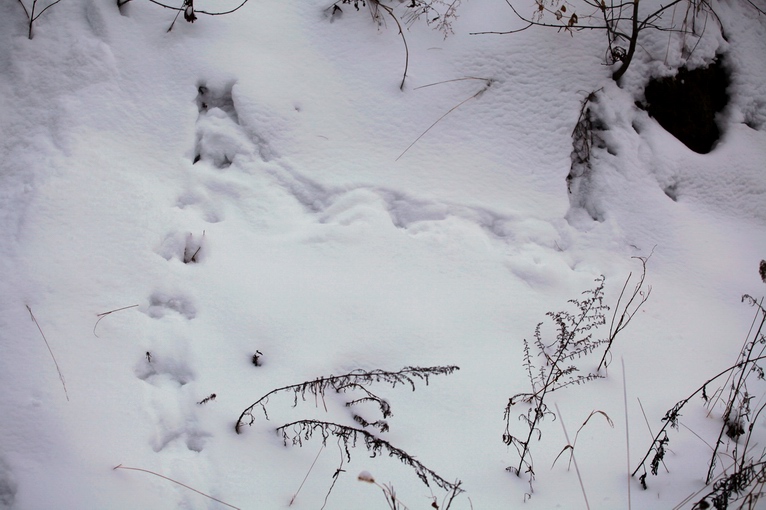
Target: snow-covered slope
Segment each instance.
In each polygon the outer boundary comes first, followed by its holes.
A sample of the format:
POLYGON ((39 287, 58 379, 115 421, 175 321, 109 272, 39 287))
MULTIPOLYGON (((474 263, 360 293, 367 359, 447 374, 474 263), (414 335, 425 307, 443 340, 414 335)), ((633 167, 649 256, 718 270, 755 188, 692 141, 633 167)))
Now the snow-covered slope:
MULTIPOLYGON (((710 29, 688 63, 698 66, 723 50, 732 68, 731 104, 721 117, 725 135, 710 155, 693 154, 634 104, 649 77, 682 65, 679 37, 649 32, 620 89, 603 63, 603 33, 528 30, 509 35, 469 35, 473 32, 519 28, 506 3, 481 0, 462 3, 449 38, 417 21, 404 31, 409 52, 407 79, 399 90, 406 54, 394 23, 379 28, 365 10, 344 3, 334 17, 324 2, 251 1, 232 14, 170 24, 175 13, 143 0, 133 0, 119 9, 113 0, 63 0, 39 16, 29 41, 24 11, 17 1, 0 5, 0 322, 0 507, 27 509, 225 508, 222 504, 150 473, 112 468, 119 465, 160 473, 238 508, 352 509, 389 507, 378 487, 356 481, 361 470, 392 486, 410 510, 443 504, 444 490, 424 485, 413 470, 385 452, 371 459, 361 440, 347 453, 333 436, 323 445, 320 431, 300 447, 284 444, 275 427, 309 418, 359 428, 345 402, 364 393, 328 393, 294 401, 292 392, 274 394, 239 435, 233 427, 244 409, 275 388, 359 370, 457 365, 460 370, 407 385, 368 387, 391 404, 390 431, 378 434, 448 481, 462 480, 465 491, 451 503, 453 508, 569 508, 584 506, 577 477, 557 455, 567 443, 558 420, 546 419, 532 448, 536 478, 531 499, 529 482, 504 470, 519 461, 516 451, 502 442, 507 398, 529 390, 522 340, 532 340, 536 325, 606 276, 606 303, 614 306, 629 272, 640 273, 639 257, 646 257, 650 299, 616 341, 608 377, 552 393, 571 437, 592 410, 601 410, 615 425, 594 417, 578 436, 575 453, 592 509, 628 507, 626 425, 630 427, 631 470, 652 442, 643 414, 656 433, 663 413, 713 375, 735 362, 755 311, 739 302, 741 294, 765 295, 757 264, 766 256, 766 22, 747 2, 714 2, 727 38, 710 29), (592 172, 574 197, 567 190, 573 130, 584 98, 601 88, 594 110, 605 123, 604 149, 594 152, 592 172), (628 413, 625 419, 621 358, 624 362, 628 413)), ((673 437, 664 475, 649 479, 648 492, 632 481, 633 508, 671 508, 702 486, 709 449, 683 429, 673 437)), ((698 405, 684 413, 684 423, 702 437, 714 435, 721 420, 698 405)), ((378 419, 377 407, 365 402, 360 413, 370 421, 378 419)), ((197 0, 196 9, 220 9, 220 2, 197 0)), ((761 417, 754 438, 766 438, 761 417)))

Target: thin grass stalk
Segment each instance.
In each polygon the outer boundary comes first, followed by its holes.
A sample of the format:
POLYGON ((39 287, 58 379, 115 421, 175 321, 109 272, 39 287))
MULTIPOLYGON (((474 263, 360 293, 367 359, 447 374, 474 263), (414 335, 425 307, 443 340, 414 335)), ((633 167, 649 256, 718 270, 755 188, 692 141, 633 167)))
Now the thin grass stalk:
MULTIPOLYGON (((576 459, 574 452, 574 448, 572 448, 570 454, 571 452, 571 458, 573 462, 585 503, 587 509, 590 510, 590 508, 588 500, 587 495, 579 468, 576 459)), ((564 434, 567 444, 571 444, 566 427, 565 426, 562 414, 559 408, 557 403, 554 405, 556 409, 564 434)))

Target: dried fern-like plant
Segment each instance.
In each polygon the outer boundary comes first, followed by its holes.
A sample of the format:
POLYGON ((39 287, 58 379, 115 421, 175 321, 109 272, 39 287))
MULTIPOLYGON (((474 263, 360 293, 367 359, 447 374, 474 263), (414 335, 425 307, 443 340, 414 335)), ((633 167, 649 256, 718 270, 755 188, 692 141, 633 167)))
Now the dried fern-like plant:
POLYGON ((576 307, 576 312, 565 311, 550 312, 546 314, 554 324, 556 332, 556 340, 549 344, 542 337, 542 322, 537 325, 531 346, 529 340, 524 340, 524 365, 531 384, 531 391, 517 394, 510 398, 505 408, 504 417, 507 425, 502 439, 507 445, 515 447, 519 455, 519 464, 506 468, 519 477, 523 473, 529 474, 531 482, 534 478, 534 470, 530 452, 530 448, 533 437, 541 435, 539 426, 546 416, 555 416, 549 409, 545 399, 549 394, 566 387, 583 383, 603 376, 595 372, 581 373, 574 361, 588 355, 605 341, 593 338, 594 330, 606 323, 605 314, 609 307, 603 303, 605 278, 601 276, 595 280, 596 287, 583 293, 584 298, 568 301, 576 307), (526 426, 526 431, 523 436, 514 435, 511 431, 511 418, 515 407, 520 404, 526 404, 529 408, 518 417, 526 426), (542 363, 538 367, 532 353, 533 346, 538 352, 537 358, 542 358, 542 363))
POLYGON ((582 293, 582 298, 569 300, 575 311, 563 310, 546 314, 553 326, 555 341, 545 340, 543 333, 543 322, 537 324, 532 342, 524 339, 523 365, 530 381, 531 391, 516 394, 509 399, 504 411, 505 428, 503 439, 506 445, 515 447, 519 457, 518 463, 506 469, 520 477, 523 473, 529 475, 530 490, 535 477, 530 449, 533 438, 541 439, 540 426, 546 416, 555 418, 555 414, 547 406, 546 397, 557 390, 605 377, 608 362, 615 339, 627 326, 649 298, 651 287, 646 285, 646 267, 649 257, 633 257, 641 262, 641 274, 632 290, 628 289, 634 273, 629 274, 623 286, 611 317, 608 334, 602 338, 596 337, 597 330, 607 323, 606 315, 610 308, 604 301, 605 276, 595 278, 595 287, 582 293), (525 432, 517 435, 511 431, 511 419, 516 406, 527 406, 517 417, 525 426, 525 432), (582 370, 582 366, 596 351, 600 352, 600 361, 595 369, 582 370))
POLYGON ((301 398, 304 402, 308 395, 322 401, 328 391, 354 394, 344 405, 350 408, 362 403, 372 403, 380 413, 381 419, 371 421, 356 413, 352 414, 353 421, 361 427, 314 419, 297 420, 277 427, 276 432, 281 435, 284 443, 301 446, 317 434, 325 445, 330 437, 335 438, 350 463, 351 449, 362 444, 374 457, 385 453, 413 469, 420 480, 429 488, 431 483, 446 491, 451 502, 454 497, 463 492, 460 481, 449 482, 404 450, 395 446, 376 434, 389 431, 387 419, 393 415, 390 404, 383 398, 369 389, 373 384, 382 383, 395 387, 399 385, 409 386, 414 392, 418 380, 428 384, 430 377, 438 375, 449 375, 460 368, 456 366, 436 366, 432 367, 406 367, 398 371, 373 370, 369 371, 357 370, 343 375, 323 377, 297 384, 274 389, 260 398, 242 412, 235 426, 236 433, 241 433, 243 425, 251 426, 255 421, 254 411, 259 407, 268 421, 269 417, 266 407, 271 397, 279 393, 292 394, 294 408, 301 398))
POLYGON ((445 479, 427 467, 403 449, 396 447, 386 440, 379 437, 366 430, 331 422, 309 419, 295 421, 278 427, 277 431, 282 437, 285 445, 290 444, 303 447, 303 442, 311 439, 318 431, 324 445, 331 436, 337 438, 343 446, 347 460, 351 460, 350 449, 356 447, 361 442, 370 453, 372 457, 385 453, 413 469, 419 478, 425 485, 430 487, 429 480, 439 487, 447 491, 463 492, 460 481, 450 482, 445 479))
POLYGON ((244 425, 251 425, 255 422, 254 410, 259 406, 268 420, 268 415, 266 407, 271 397, 279 393, 293 393, 293 407, 297 406, 299 397, 305 402, 307 394, 316 398, 323 397, 329 389, 337 393, 346 393, 357 390, 363 395, 346 403, 347 408, 362 402, 371 402, 377 405, 384 419, 392 415, 390 404, 384 399, 366 388, 375 383, 385 383, 394 387, 398 385, 408 385, 414 392, 416 379, 422 381, 427 385, 431 376, 439 375, 449 375, 460 368, 456 366, 437 366, 433 367, 407 367, 395 372, 376 369, 371 371, 357 370, 343 375, 335 376, 320 377, 313 380, 274 389, 261 397, 243 411, 236 423, 235 428, 237 434, 241 433, 244 425))

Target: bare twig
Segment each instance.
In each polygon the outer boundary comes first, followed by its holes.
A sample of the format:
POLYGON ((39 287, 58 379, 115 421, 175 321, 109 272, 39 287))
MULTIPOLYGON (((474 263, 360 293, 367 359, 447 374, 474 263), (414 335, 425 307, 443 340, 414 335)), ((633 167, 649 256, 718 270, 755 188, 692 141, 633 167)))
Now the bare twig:
POLYGON ((406 80, 409 62, 409 51, 406 39, 404 35, 402 27, 398 19, 394 13, 392 8, 381 3, 377 0, 369 0, 371 4, 377 7, 384 9, 395 22, 397 26, 404 45, 405 51, 405 63, 403 75, 402 80, 400 84, 400 90, 403 90, 405 81, 406 80))
POLYGON ((241 509, 218 499, 202 492, 176 480, 160 474, 150 470, 139 468, 123 466, 121 463, 113 468, 113 470, 121 469, 139 471, 151 474, 169 481, 179 485, 201 495, 226 506, 232 508, 236 510, 241 510, 241 509))
POLYGON ((333 475, 333 481, 329 488, 327 492, 322 506, 319 510, 324 510, 330 495, 341 473, 346 472, 343 468, 344 462, 344 457, 343 452, 342 441, 343 440, 339 439, 337 444, 339 449, 340 455, 340 461, 338 467, 333 475))
POLYGON ((179 9, 176 14, 173 20, 166 31, 166 33, 170 33, 172 30, 178 18, 183 10, 184 9, 179 9))
POLYGON ((766 10, 757 6, 753 1, 754 0, 747 0, 748 3, 760 14, 766 14, 766 10))
POLYGON ((630 298, 623 308, 620 307, 621 302, 628 284, 632 276, 632 272, 628 275, 615 307, 610 326, 610 331, 606 349, 598 366, 597 371, 608 365, 607 360, 613 342, 616 337, 630 322, 635 315, 647 301, 651 293, 652 289, 650 285, 645 292, 643 288, 646 276, 646 264, 653 254, 654 248, 648 257, 633 257, 641 262, 642 268, 642 272, 638 282, 634 288, 630 298), (619 313, 619 318, 615 326, 615 320, 619 313))
POLYGON ((21 0, 19 0, 29 20, 28 27, 28 39, 32 40, 33 36, 33 23, 46 11, 61 1, 62 0, 55 0, 40 11, 35 14, 36 9, 38 0, 33 0, 32 5, 31 11, 28 11, 21 0))
POLYGON ((21 5, 27 18, 29 19, 30 18, 29 13, 25 5, 22 0, 18 0, 18 1, 21 5))
POLYGON ((64 390, 67 401, 69 401, 69 399, 64 377, 61 371, 49 344, 40 326, 31 309, 29 305, 25 305, 30 314, 32 320, 35 324, 43 339, 56 367, 62 386, 64 390))
POLYGON ((94 336, 98 337, 96 330, 97 326, 101 320, 109 314, 128 309, 134 308, 140 306, 137 304, 119 308, 105 312, 97 314, 98 319, 94 326, 93 331, 94 336))

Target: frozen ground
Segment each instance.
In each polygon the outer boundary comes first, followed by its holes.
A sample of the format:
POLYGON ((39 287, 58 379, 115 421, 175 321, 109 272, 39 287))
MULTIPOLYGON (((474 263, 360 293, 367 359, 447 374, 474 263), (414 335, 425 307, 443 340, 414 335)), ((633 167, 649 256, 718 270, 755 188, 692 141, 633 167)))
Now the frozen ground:
MULTIPOLYGON (((647 257, 651 298, 616 342, 607 378, 552 393, 571 436, 593 409, 609 415, 615 427, 595 417, 578 436, 576 454, 591 508, 628 508, 626 424, 632 470, 652 442, 642 410, 655 433, 666 411, 714 374, 735 362, 756 310, 740 303, 741 294, 765 295, 757 266, 766 253, 766 19, 744 1, 714 1, 728 40, 709 29, 688 63, 696 66, 725 51, 732 67, 731 103, 720 119, 725 135, 709 155, 692 153, 634 105, 647 79, 682 63, 681 40, 666 33, 648 34, 620 89, 603 63, 603 33, 529 30, 506 36, 468 34, 520 27, 505 2, 464 1, 450 38, 417 23, 406 31, 410 70, 400 91, 405 52, 394 24, 378 29, 366 11, 342 4, 342 16, 329 16, 328 2, 253 0, 233 14, 170 24, 175 13, 143 0, 117 8, 113 0, 64 0, 41 15, 28 41, 25 13, 17 1, 0 5, 0 338, 0 507, 19 509, 169 509, 226 508, 219 503, 148 473, 112 469, 119 464, 154 471, 242 509, 321 508, 333 509, 388 509, 380 489, 356 480, 362 470, 393 487, 410 510, 442 504, 443 490, 423 485, 412 469, 385 454, 371 459, 361 442, 345 459, 333 438, 286 447, 273 429, 293 420, 313 418, 356 427, 342 393, 293 403, 292 394, 274 394, 252 425, 236 435, 234 425, 242 410, 273 389, 351 370, 458 365, 460 370, 416 386, 371 386, 391 404, 390 432, 379 434, 449 481, 462 480, 465 491, 451 508, 584 508, 578 477, 556 456, 567 443, 558 421, 546 420, 532 449, 537 475, 531 500, 529 484, 504 470, 519 461, 515 450, 503 444, 503 410, 510 396, 530 389, 523 363, 523 339, 532 339, 536 324, 606 276, 606 303, 614 305, 627 275, 641 270, 635 256, 647 257), (602 88, 595 110, 607 125, 588 180, 570 197, 567 188, 573 129, 585 96, 602 88), (41 334, 42 330, 66 384, 66 393, 41 334), (436 119, 464 102, 407 149, 436 119), (621 359, 624 363, 628 408, 625 419, 621 359)), ((643 491, 631 480, 632 508, 672 508, 701 487, 711 450, 685 428, 673 433, 664 471, 643 491)), ((721 418, 693 402, 681 422, 702 437, 715 437, 721 418)), ((755 423, 754 442, 766 441, 763 416, 755 423)), ((219 9, 221 2, 197 0, 196 9, 219 9)), ((364 415, 377 420, 374 405, 364 415)))

